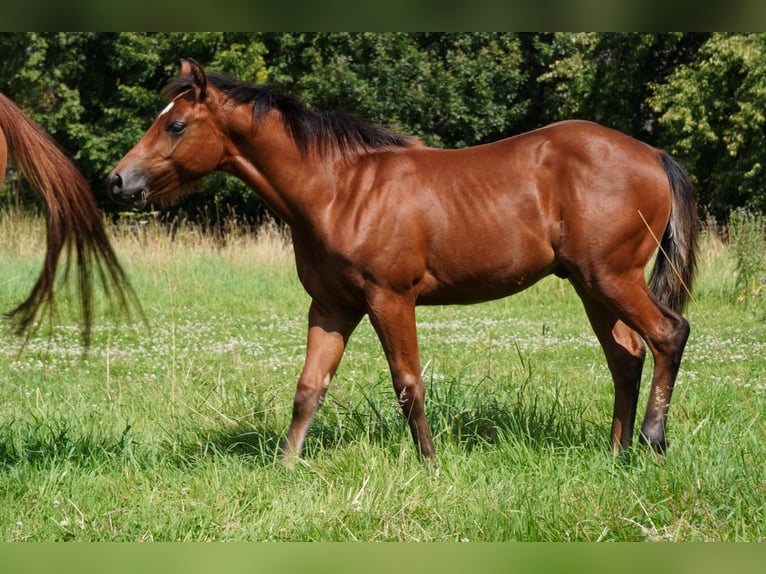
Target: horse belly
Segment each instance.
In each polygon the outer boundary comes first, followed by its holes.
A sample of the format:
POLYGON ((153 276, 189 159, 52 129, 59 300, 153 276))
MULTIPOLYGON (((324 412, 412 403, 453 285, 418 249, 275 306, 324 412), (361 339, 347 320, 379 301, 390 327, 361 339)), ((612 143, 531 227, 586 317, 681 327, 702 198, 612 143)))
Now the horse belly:
POLYGON ((462 255, 456 250, 445 252, 438 263, 433 257, 421 284, 417 299, 419 304, 466 304, 502 298, 521 291, 527 288, 556 269, 555 255, 551 246, 540 242, 518 245, 507 237, 503 243, 493 245, 487 244, 481 248, 473 249, 462 255))

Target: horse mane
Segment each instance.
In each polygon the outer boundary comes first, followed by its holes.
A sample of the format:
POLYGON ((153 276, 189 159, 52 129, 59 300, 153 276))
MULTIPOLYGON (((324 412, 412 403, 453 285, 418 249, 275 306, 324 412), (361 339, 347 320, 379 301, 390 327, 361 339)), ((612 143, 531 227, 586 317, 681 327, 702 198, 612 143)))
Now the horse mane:
MULTIPOLYGON (((254 119, 259 120, 270 110, 277 110, 294 141, 303 154, 313 147, 321 153, 335 150, 344 155, 355 155, 364 151, 406 148, 415 145, 416 138, 399 134, 385 127, 375 125, 349 114, 316 110, 307 106, 296 97, 283 91, 274 85, 261 86, 234 79, 222 74, 207 73, 208 82, 237 105, 252 104, 254 119)), ((168 101, 193 88, 192 77, 180 76, 168 82, 162 94, 168 101)))

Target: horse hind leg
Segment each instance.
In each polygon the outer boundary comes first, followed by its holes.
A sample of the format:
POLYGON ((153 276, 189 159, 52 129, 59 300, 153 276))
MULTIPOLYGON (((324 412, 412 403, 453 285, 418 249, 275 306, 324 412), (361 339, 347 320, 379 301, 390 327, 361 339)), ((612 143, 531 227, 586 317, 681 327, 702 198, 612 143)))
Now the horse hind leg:
MULTIPOLYGON (((614 316, 639 334, 651 351, 654 361, 651 389, 644 420, 642 426, 640 440, 649 445, 658 452, 664 452, 667 446, 665 433, 669 407, 674 386, 683 353, 690 330, 688 322, 679 314, 663 304, 651 293, 643 280, 642 270, 637 279, 628 274, 593 283, 598 286, 591 290, 591 295, 614 313, 614 316)), ((627 333, 624 328, 619 328, 623 333, 627 333)))
POLYGON ((616 317, 611 310, 584 290, 579 284, 573 283, 582 300, 591 325, 603 349, 612 377, 615 391, 611 432, 611 446, 614 453, 618 454, 632 445, 633 436, 641 378, 646 354, 646 346, 638 333, 616 317))
POLYGON ((655 360, 655 366, 651 389, 640 437, 641 442, 650 446, 659 453, 664 453, 667 447, 665 432, 669 407, 673 390, 690 329, 688 321, 679 314, 660 303, 652 296, 657 307, 665 319, 655 330, 649 338, 649 344, 655 360))

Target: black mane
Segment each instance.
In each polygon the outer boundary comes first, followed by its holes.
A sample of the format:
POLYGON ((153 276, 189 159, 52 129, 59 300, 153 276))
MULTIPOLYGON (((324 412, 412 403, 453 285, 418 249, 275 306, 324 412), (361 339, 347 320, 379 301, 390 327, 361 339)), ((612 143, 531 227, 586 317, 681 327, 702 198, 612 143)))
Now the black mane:
MULTIPOLYGON (((304 154, 312 145, 321 152, 335 149, 344 154, 352 154, 361 151, 410 147, 414 142, 413 138, 398 134, 388 129, 371 124, 351 115, 334 112, 319 111, 308 107, 295 97, 284 93, 273 85, 259 86, 234 79, 220 74, 210 73, 206 75, 209 82, 236 104, 252 104, 255 120, 261 119, 269 110, 275 109, 279 112, 292 138, 304 154)), ((163 91, 163 96, 170 100, 193 87, 192 79, 188 76, 180 76, 169 83, 163 91)))

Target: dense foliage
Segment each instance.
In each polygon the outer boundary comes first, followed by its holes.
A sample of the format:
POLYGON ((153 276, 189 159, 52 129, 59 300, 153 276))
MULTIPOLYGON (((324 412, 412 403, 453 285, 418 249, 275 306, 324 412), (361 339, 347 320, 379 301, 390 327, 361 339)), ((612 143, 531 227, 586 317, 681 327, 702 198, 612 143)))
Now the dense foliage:
MULTIPOLYGON (((14 99, 71 153, 98 193, 108 169, 134 144, 162 106, 159 90, 177 70, 180 57, 193 56, 207 67, 255 82, 273 82, 297 94, 313 107, 347 112, 420 136, 429 146, 458 147, 490 141, 565 118, 577 117, 598 121, 673 152, 687 165, 698 187, 698 198, 704 211, 723 219, 735 208, 763 211, 766 205, 763 159, 766 155, 763 102, 766 97, 766 34, 620 33, 219 33, 8 33, 0 34, 0 90, 14 99)), ((232 178, 213 176, 204 185, 207 190, 186 208, 230 204, 243 213, 256 213, 263 208, 253 192, 232 178)), ((11 178, 5 197, 18 195, 20 187, 11 178)))

